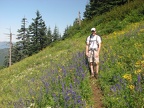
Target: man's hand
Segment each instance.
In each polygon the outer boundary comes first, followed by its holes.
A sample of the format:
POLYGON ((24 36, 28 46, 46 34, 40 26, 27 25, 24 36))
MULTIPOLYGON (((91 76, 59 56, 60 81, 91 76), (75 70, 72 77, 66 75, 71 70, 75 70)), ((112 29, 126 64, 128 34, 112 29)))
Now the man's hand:
POLYGON ((99 53, 97 51, 95 55, 97 57, 99 57, 99 53))
POLYGON ((89 57, 89 53, 87 52, 86 51, 86 56, 89 57))
POLYGON ((87 43, 86 45, 86 49, 85 53, 86 51, 86 56, 89 57, 88 45, 87 43))

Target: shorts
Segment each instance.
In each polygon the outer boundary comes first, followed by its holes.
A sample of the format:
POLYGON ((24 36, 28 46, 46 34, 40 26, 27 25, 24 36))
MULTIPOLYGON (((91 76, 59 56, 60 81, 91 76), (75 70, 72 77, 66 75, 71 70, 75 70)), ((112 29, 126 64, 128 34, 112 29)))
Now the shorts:
POLYGON ((93 62, 97 64, 99 63, 99 55, 97 58, 96 55, 98 52, 95 50, 90 50, 89 53, 88 58, 88 62, 93 62))

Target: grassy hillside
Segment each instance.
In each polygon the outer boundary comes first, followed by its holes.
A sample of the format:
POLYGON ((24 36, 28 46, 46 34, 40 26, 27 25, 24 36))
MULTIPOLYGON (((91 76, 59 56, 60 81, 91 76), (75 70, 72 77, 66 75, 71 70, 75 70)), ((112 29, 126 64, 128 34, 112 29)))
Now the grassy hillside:
POLYGON ((71 105, 71 104, 70 104, 73 99, 66 99, 72 96, 74 98, 75 102, 72 103, 72 105, 80 106, 87 106, 88 103, 90 103, 89 100, 91 94, 90 91, 90 87, 88 82, 87 73, 88 75, 87 65, 85 65, 83 49, 84 43, 79 43, 80 39, 75 39, 69 40, 68 38, 67 40, 58 42, 45 49, 38 54, 35 55, 31 57, 27 58, 20 62, 15 64, 9 68, 0 71, 0 77, 1 89, 0 95, 1 107, 12 107, 14 102, 18 107, 22 106, 28 106, 32 103, 34 102, 35 103, 37 107, 52 106, 58 107, 62 107, 66 105, 71 105), (56 96, 56 100, 52 99, 56 96), (58 105, 55 101, 59 101, 58 105))
POLYGON ((89 81, 89 73, 85 58, 84 52, 85 48, 85 41, 86 37, 90 34, 91 27, 96 27, 98 34, 102 36, 102 46, 100 58, 101 59, 100 68, 100 74, 98 80, 99 83, 103 92, 103 102, 105 107, 110 108, 136 108, 143 107, 144 95, 144 88, 143 84, 144 72, 144 25, 144 18, 142 15, 144 11, 144 5, 142 4, 142 0, 138 0, 138 1, 130 4, 126 9, 127 5, 115 9, 110 12, 103 15, 95 18, 91 21, 84 21, 81 26, 80 30, 76 30, 74 35, 62 41, 58 41, 52 44, 45 49, 39 53, 25 59, 13 65, 9 68, 4 69, 0 71, 0 107, 5 108, 18 108, 27 107, 31 106, 31 108, 47 108, 51 107, 58 108, 89 108, 94 103, 91 101, 92 93, 89 81), (122 11, 121 13, 115 12, 115 10, 122 11), (134 18, 133 15, 138 15, 134 18), (124 12, 128 13, 123 15, 124 12), (120 19, 120 15, 122 15, 120 19))

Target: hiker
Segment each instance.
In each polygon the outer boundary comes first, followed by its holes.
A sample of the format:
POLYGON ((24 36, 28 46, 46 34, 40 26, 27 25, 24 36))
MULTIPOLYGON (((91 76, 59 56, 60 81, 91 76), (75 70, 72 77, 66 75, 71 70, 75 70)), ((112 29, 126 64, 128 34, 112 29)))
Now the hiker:
POLYGON ((91 73, 91 77, 95 77, 93 76, 97 77, 99 69, 99 57, 101 46, 101 41, 102 41, 100 36, 98 35, 96 35, 96 28, 91 28, 91 35, 87 37, 86 42, 86 53, 85 51, 87 58, 88 56, 88 60, 89 64, 91 73))

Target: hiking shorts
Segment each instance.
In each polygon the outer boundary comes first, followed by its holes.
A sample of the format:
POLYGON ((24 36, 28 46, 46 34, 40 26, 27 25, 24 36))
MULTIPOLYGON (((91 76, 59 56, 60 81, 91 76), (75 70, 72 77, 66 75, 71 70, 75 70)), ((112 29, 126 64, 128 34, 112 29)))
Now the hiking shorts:
POLYGON ((96 55, 98 52, 95 50, 91 50, 89 51, 88 62, 93 62, 97 64, 99 63, 99 55, 97 58, 96 55))

